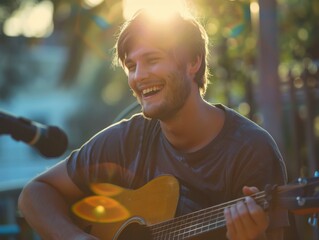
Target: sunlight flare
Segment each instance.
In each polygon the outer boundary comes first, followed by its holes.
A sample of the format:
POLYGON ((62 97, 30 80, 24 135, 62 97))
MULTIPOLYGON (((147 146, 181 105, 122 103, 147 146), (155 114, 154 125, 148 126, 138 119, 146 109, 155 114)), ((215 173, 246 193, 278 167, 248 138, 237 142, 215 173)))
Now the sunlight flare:
POLYGON ((130 19, 138 10, 142 9, 146 9, 150 16, 156 19, 161 21, 169 19, 175 12, 180 12, 184 13, 188 11, 187 10, 186 4, 184 0, 123 0, 123 15, 125 19, 130 19))

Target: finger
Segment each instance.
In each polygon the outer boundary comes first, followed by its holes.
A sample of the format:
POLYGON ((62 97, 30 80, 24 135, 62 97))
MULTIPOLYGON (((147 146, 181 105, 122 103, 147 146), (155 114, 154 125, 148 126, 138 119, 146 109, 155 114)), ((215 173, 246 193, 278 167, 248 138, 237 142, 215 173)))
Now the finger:
MULTIPOLYGON (((247 227, 251 227, 254 223, 254 222, 250 214, 249 209, 246 202, 242 201, 236 204, 236 208, 237 212, 242 224, 242 226, 241 226, 243 231, 246 230, 247 227)), ((246 197, 247 199, 249 198, 247 197, 246 197)))
POLYGON ((254 239, 263 234, 266 229, 268 225, 268 221, 267 223, 265 216, 265 213, 260 206, 256 204, 254 200, 250 197, 246 197, 246 201, 243 205, 243 203, 239 203, 236 205, 238 214, 239 214, 241 222, 234 221, 234 223, 237 233, 238 236, 240 236, 240 239, 254 239))
POLYGON ((260 235, 265 231, 266 227, 264 220, 264 213, 260 206, 256 204, 254 200, 250 197, 246 197, 246 202, 242 201, 231 207, 230 210, 234 231, 236 234, 236 239, 254 239, 260 235), (250 211, 254 214, 256 213, 256 219, 253 218, 250 211))
POLYGON ((252 187, 244 186, 242 190, 243 194, 247 196, 251 195, 260 191, 259 190, 257 187, 252 187))
POLYGON ((231 213, 235 230, 239 239, 248 239, 249 236, 248 231, 250 229, 246 229, 253 225, 253 222, 249 214, 249 211, 244 201, 240 201, 230 210, 232 210, 231 213))
POLYGON ((227 234, 226 232, 227 239, 233 239, 233 236, 236 236, 236 232, 233 224, 230 210, 230 207, 226 207, 224 210, 224 215, 226 222, 227 234))
POLYGON ((247 236, 246 232, 245 225, 242 218, 242 214, 248 214, 248 210, 246 206, 245 205, 244 201, 241 201, 233 205, 229 208, 230 212, 231 221, 232 225, 232 231, 230 231, 231 237, 231 239, 248 239, 247 236))
POLYGON ((261 206, 260 206, 250 197, 246 197, 246 205, 249 212, 250 217, 260 231, 265 231, 268 226, 269 222, 269 218, 267 213, 263 210, 261 206))

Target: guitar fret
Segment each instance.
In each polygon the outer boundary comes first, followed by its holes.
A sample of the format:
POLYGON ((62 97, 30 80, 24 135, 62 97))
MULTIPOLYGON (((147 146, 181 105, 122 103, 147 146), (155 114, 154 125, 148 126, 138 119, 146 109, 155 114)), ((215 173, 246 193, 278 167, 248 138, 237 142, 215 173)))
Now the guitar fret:
POLYGON ((206 219, 204 219, 202 220, 206 222, 205 223, 193 224, 190 226, 188 226, 187 231, 186 231, 185 227, 183 230, 180 234, 177 234, 183 238, 179 238, 177 239, 182 239, 200 234, 200 233, 204 233, 217 228, 218 227, 224 226, 225 224, 224 218, 222 218, 217 220, 215 218, 214 222, 212 222, 206 221, 206 219))
MULTIPOLYGON (((152 226, 150 226, 151 232, 154 240, 180 240, 213 230, 222 227, 226 226, 226 221, 224 217, 224 209, 240 200, 244 200, 244 198, 215 206, 192 213, 175 218, 152 226)), ((257 194, 255 199, 259 204, 265 202, 264 195, 260 195, 258 198, 257 194)), ((258 194, 264 194, 262 191, 258 194)))
POLYGON ((216 216, 216 212, 211 211, 209 212, 197 213, 192 213, 172 220, 155 225, 152 229, 153 235, 153 239, 177 239, 175 240, 183 239, 187 237, 195 236, 195 235, 206 232, 225 225, 224 215, 222 210, 216 216))

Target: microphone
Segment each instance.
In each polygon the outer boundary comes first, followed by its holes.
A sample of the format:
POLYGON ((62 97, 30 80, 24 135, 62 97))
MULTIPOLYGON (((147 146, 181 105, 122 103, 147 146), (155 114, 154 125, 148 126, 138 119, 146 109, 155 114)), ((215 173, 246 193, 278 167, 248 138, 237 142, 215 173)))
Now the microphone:
POLYGON ((47 126, 30 120, 22 117, 15 117, 7 113, 0 111, 0 134, 9 134, 14 139, 18 141, 22 141, 33 147, 39 151, 42 155, 49 158, 53 157, 57 157, 63 154, 66 149, 68 144, 68 140, 66 134, 62 130, 55 126, 47 126))

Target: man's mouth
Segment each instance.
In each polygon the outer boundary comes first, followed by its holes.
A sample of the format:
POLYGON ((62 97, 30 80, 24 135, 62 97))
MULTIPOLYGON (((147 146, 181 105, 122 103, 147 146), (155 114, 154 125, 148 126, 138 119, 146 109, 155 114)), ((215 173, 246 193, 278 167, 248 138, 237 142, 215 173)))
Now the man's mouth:
POLYGON ((147 88, 142 90, 142 93, 143 97, 148 97, 154 95, 160 91, 163 87, 161 86, 152 86, 154 87, 147 88))

